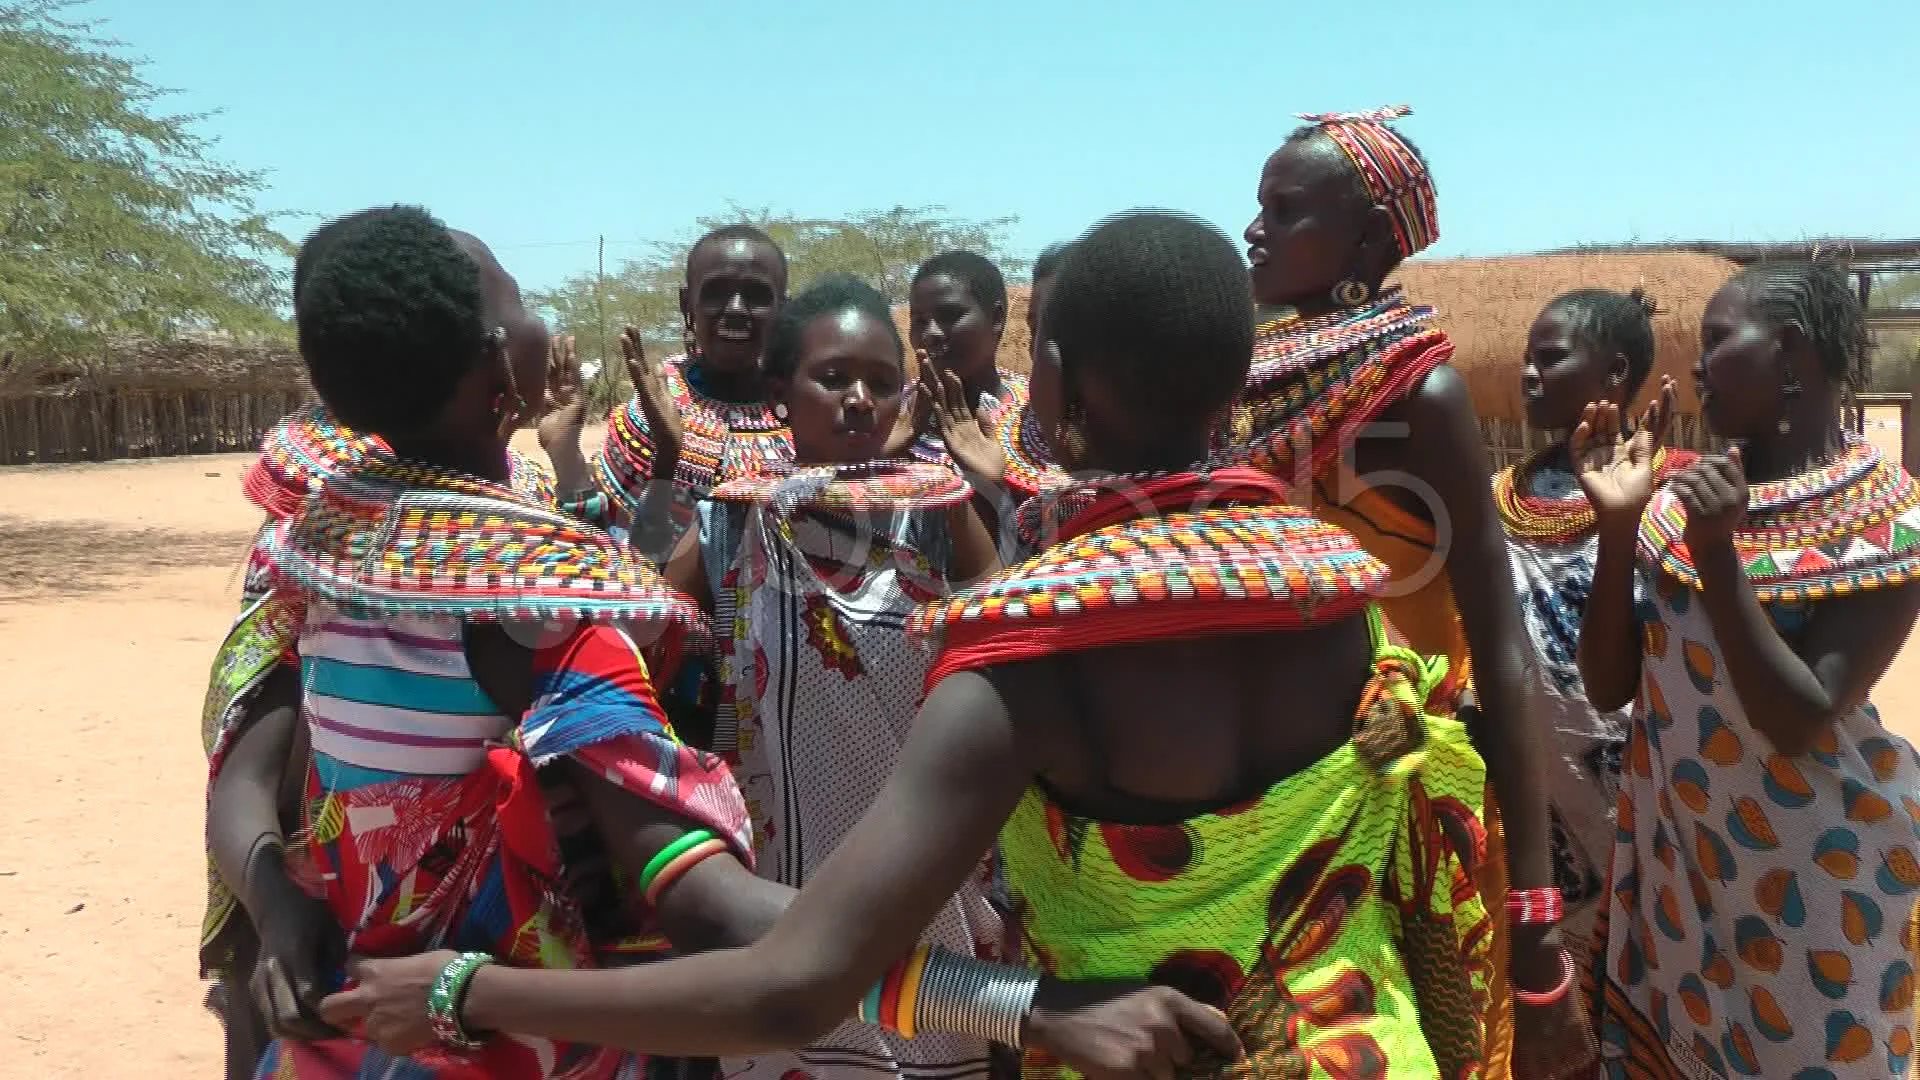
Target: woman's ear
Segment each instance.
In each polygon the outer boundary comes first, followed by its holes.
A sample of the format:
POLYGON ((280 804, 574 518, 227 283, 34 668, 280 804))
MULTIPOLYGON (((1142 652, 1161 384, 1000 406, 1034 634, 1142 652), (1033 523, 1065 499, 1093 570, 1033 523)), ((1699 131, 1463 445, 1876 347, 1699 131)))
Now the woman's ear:
POLYGON ((1003 334, 1006 322, 1007 309, 1004 300, 995 303, 989 313, 992 332, 997 339, 1003 334))

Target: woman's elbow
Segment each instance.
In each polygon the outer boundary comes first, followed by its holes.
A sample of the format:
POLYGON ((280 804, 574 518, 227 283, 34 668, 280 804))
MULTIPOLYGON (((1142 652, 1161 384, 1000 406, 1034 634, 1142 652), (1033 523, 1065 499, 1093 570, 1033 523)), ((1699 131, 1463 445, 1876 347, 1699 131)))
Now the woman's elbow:
POLYGON ((770 990, 763 996, 755 1013, 756 1041, 764 1041, 768 1049, 795 1049, 813 1044, 826 1036, 854 1014, 856 1002, 841 1002, 825 980, 798 980, 770 990))

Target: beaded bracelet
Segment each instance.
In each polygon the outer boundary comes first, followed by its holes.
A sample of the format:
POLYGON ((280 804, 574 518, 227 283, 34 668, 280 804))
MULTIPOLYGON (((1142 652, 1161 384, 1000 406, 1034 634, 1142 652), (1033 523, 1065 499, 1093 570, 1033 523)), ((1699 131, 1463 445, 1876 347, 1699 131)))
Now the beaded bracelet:
POLYGON ((715 838, 697 844, 685 850, 655 874, 650 884, 642 893, 649 906, 657 907, 660 897, 669 886, 699 863, 710 857, 727 852, 729 847, 725 841, 715 838))
POLYGON ((877 1025, 907 1038, 931 1032, 969 1036, 988 1040, 1016 1049, 1021 1046, 1022 1029, 1039 987, 1040 976, 1030 970, 993 963, 923 945, 894 967, 862 998, 856 1020, 877 1025))
POLYGON ((1557 1004, 1567 996, 1576 981, 1576 965, 1570 952, 1564 948, 1560 948, 1563 975, 1562 980, 1553 989, 1543 992, 1530 992, 1515 986, 1512 992, 1514 998, 1518 1003, 1532 1007, 1544 1007, 1557 1004))
POLYGON ((1563 896, 1556 886, 1531 889, 1510 891, 1506 899, 1506 910, 1511 924, 1520 926, 1557 924, 1563 917, 1563 896))
POLYGON ((460 1015, 466 993, 477 970, 494 960, 486 953, 469 952, 461 954, 443 968, 430 987, 427 1000, 427 1015, 431 1031, 439 1042, 454 1050, 470 1053, 483 1049, 484 1042, 471 1036, 465 1029, 460 1015))
POLYGON ((656 877, 670 864, 687 851, 708 841, 716 839, 713 833, 705 829, 694 829, 684 834, 666 846, 653 857, 644 868, 637 883, 638 890, 644 897, 650 890, 656 877))

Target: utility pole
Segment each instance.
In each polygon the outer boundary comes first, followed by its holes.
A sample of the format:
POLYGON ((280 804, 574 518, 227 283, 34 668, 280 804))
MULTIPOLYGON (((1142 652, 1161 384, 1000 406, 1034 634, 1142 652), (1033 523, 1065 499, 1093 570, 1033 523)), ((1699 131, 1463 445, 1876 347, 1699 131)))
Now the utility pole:
POLYGON ((596 378, 605 378, 613 366, 609 363, 604 297, 605 289, 605 236, 601 233, 598 237, 598 251, 595 295, 599 342, 599 369, 596 373, 596 378))

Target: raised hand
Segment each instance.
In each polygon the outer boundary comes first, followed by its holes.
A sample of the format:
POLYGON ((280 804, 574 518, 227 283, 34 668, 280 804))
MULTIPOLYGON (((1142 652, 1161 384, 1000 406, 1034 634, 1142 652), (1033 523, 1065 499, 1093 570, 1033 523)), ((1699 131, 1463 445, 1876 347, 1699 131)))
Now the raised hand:
POLYGON ((624 329, 619 339, 622 356, 649 428, 649 435, 659 456, 677 459, 683 444, 683 421, 672 398, 664 369, 647 361, 641 332, 630 325, 624 329))
POLYGON ((1589 404, 1571 438, 1569 450, 1575 473, 1598 518, 1629 518, 1637 522, 1653 492, 1655 480, 1653 460, 1664 437, 1672 414, 1675 391, 1671 377, 1663 378, 1660 392, 1643 413, 1640 422, 1629 436, 1621 425, 1619 406, 1605 400, 1589 404))
POLYGON ((909 392, 883 451, 883 456, 890 458, 905 454, 912 445, 933 421, 936 397, 925 389, 924 381, 931 366, 927 353, 924 349, 915 352, 920 379, 909 387, 909 392))
POLYGON ((1740 449, 1736 444, 1725 455, 1705 455, 1672 479, 1673 490, 1686 511, 1684 539, 1689 549, 1697 552, 1730 541, 1733 534, 1745 520, 1750 497, 1740 449))
POLYGON ((557 334, 550 341, 545 386, 545 398, 537 430, 542 447, 550 448, 570 442, 577 445, 585 420, 586 398, 583 373, 577 355, 574 336, 557 334))
POLYGON ((924 364, 920 367, 922 394, 930 400, 932 415, 950 454, 969 476, 980 477, 996 485, 1004 479, 1007 463, 992 424, 968 399, 968 395, 959 377, 949 370, 924 364))

